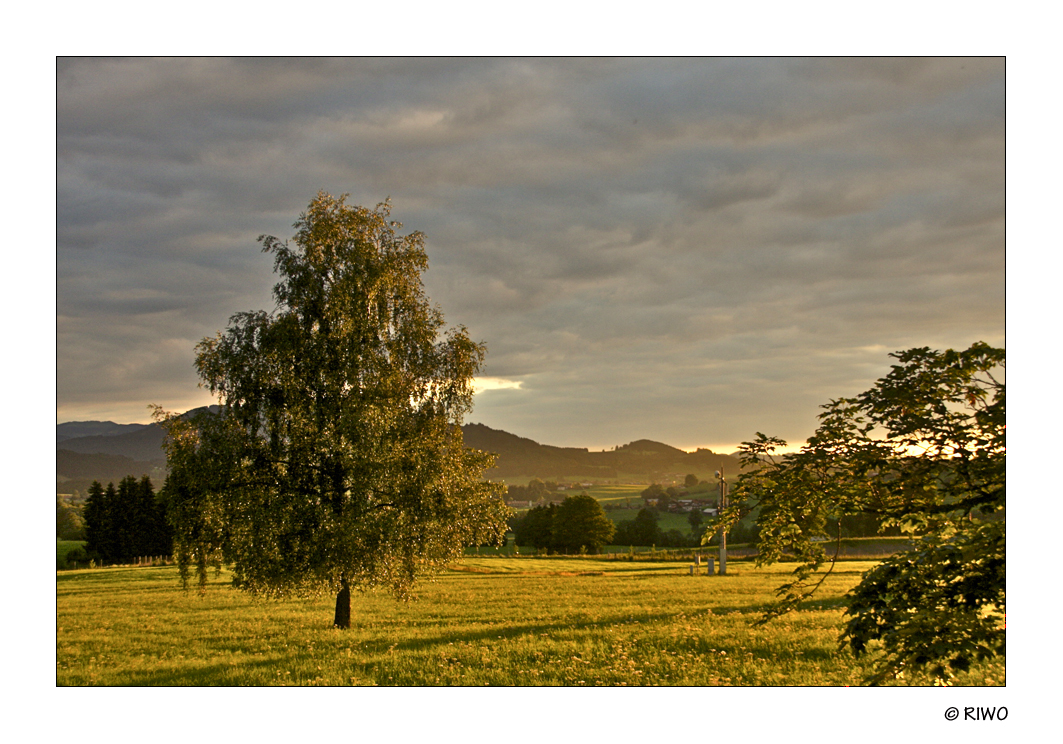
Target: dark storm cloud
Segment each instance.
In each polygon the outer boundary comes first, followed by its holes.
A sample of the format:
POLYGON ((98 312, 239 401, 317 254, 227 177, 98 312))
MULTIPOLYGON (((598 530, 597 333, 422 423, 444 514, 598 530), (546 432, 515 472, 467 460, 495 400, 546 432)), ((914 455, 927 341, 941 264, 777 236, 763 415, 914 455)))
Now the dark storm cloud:
POLYGON ((489 347, 485 376, 519 380, 524 387, 482 392, 471 419, 550 443, 609 447, 644 435, 681 446, 737 442, 760 430, 794 439, 809 435, 819 403, 863 389, 888 369, 888 352, 914 345, 965 346, 976 340, 1004 343, 1004 61, 1000 59, 661 60, 62 60, 57 73, 59 417, 141 420, 148 401, 180 407, 197 403, 191 348, 237 311, 270 306, 271 263, 254 241, 261 232, 288 238, 291 224, 318 189, 351 193, 352 202, 371 205, 391 196, 396 220, 427 234, 429 296, 489 347))

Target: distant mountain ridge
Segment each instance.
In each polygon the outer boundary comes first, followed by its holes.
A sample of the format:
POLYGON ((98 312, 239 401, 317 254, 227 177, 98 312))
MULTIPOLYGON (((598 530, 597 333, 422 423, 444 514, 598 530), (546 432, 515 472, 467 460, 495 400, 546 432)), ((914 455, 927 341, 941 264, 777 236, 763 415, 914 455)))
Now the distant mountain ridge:
POLYGON ((119 424, 109 421, 81 421, 64 423, 56 425, 56 437, 57 443, 61 441, 85 437, 100 436, 107 436, 132 432, 147 426, 149 424, 119 424))
MULTIPOLYGON (((159 488, 165 475, 166 457, 162 445, 165 432, 156 424, 118 424, 108 421, 83 421, 57 424, 56 465, 57 493, 69 494, 77 491, 84 495, 92 481, 97 480, 102 483, 117 482, 127 475, 138 477, 148 474, 159 488)), ((184 415, 189 415, 202 409, 193 409, 184 415)))
MULTIPOLYGON (((166 456, 162 446, 165 435, 159 424, 116 424, 112 422, 70 422, 57 425, 57 448, 83 454, 101 454, 122 456, 138 461, 147 462, 159 467, 165 467, 166 456), (76 436, 59 437, 72 432, 87 432, 76 436)), ((183 415, 188 416, 203 410, 219 410, 218 405, 190 410, 183 415)))
POLYGON ((585 448, 557 447, 546 445, 480 424, 468 424, 462 427, 466 446, 498 454, 496 465, 485 473, 490 478, 535 477, 559 481, 570 479, 614 480, 618 479, 659 481, 675 475, 681 479, 690 472, 704 478, 722 467, 726 472, 738 474, 741 462, 735 457, 702 449, 689 453, 671 446, 650 440, 638 440, 611 450, 592 452, 585 448))
POLYGON ((84 454, 101 454, 121 456, 140 461, 145 461, 165 465, 165 454, 162 448, 165 433, 157 424, 150 424, 132 431, 113 434, 100 434, 67 439, 57 442, 57 449, 84 454))
MULTIPOLYGON (((659 442, 641 439, 608 451, 592 452, 587 449, 546 445, 477 423, 462 426, 466 446, 496 454, 497 462, 485 475, 491 479, 539 478, 545 480, 608 480, 661 481, 667 477, 692 473, 704 478, 722 467, 735 475, 739 470, 739 460, 733 456, 700 449, 692 454, 659 442)), ((94 421, 90 422, 71 422, 57 425, 57 479, 60 489, 66 492, 76 483, 79 487, 96 479, 106 483, 124 468, 130 468, 128 475, 151 474, 153 478, 160 477, 165 468, 164 431, 156 424, 121 424, 94 421)))

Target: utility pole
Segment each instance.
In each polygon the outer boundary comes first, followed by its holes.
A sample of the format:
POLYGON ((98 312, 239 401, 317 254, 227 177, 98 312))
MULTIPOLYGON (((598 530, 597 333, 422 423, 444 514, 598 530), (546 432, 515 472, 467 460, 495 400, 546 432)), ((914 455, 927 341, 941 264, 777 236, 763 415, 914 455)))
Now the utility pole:
MULTIPOLYGON (((721 515, 723 511, 727 506, 727 486, 723 467, 721 464, 721 469, 715 473, 719 481, 720 493, 717 515, 721 515)), ((719 575, 726 575, 726 545, 727 531, 721 523, 720 532, 720 537, 719 560, 720 564, 719 575)))

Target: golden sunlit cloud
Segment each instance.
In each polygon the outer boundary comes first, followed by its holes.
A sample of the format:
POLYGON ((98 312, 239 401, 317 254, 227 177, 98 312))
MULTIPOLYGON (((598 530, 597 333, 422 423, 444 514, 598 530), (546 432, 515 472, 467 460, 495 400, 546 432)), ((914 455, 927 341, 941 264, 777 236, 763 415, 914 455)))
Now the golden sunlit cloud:
POLYGON ((488 390, 511 389, 522 389, 523 382, 501 378, 489 377, 479 377, 473 379, 474 394, 478 394, 488 390))

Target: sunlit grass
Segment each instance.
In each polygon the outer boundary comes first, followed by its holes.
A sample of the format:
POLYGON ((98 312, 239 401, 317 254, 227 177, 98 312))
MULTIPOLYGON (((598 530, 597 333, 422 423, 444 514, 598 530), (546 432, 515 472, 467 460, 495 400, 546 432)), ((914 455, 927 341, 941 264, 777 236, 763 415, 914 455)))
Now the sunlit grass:
MULTIPOLYGON (((416 600, 402 605, 383 592, 354 595, 352 628, 344 632, 331 627, 333 599, 257 601, 231 588, 227 572, 211 579, 204 596, 180 591, 175 568, 102 569, 57 573, 57 683, 63 685, 720 685, 856 685, 869 672, 869 664, 838 648, 842 596, 873 563, 843 563, 827 580, 816 600, 791 615, 762 627, 753 624, 788 569, 735 563, 729 577, 690 576, 686 564, 625 562, 592 559, 481 558, 418 586, 416 600)), ((1003 662, 978 672, 970 682, 1003 684, 1003 662)))
POLYGON ((67 554, 85 545, 85 541, 61 540, 57 540, 57 562, 63 562, 65 565, 65 561, 67 554))

